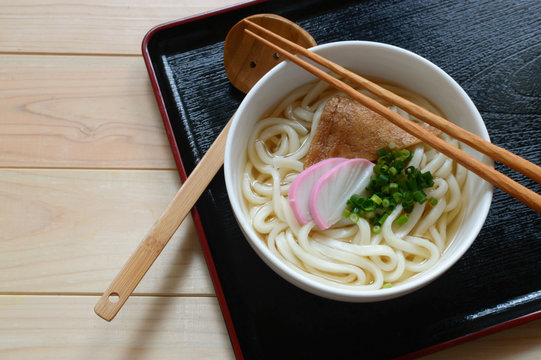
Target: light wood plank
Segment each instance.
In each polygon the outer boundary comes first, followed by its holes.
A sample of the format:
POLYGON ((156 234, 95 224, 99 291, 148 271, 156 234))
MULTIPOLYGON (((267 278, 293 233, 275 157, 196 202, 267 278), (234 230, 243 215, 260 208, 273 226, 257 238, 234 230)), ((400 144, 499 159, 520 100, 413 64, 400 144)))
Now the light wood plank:
POLYGON ((0 4, 0 23, 2 27, 0 34, 0 52, 24 52, 104 54, 141 54, 141 44, 144 36, 152 28, 160 24, 242 2, 238 0, 207 0, 203 1, 181 0, 157 0, 153 1, 137 0, 95 0, 90 2, 83 0, 72 0, 68 2, 60 2, 48 0, 3 0, 0 4))
POLYGON ((0 356, 3 360, 46 359, 56 360, 69 359, 124 359, 128 360, 149 359, 216 359, 225 360, 234 358, 232 349, 216 298, 150 297, 131 297, 123 310, 112 323, 106 322, 94 314, 92 308, 98 297, 92 296, 0 296, 0 356))
POLYGON ((63 167, 108 168, 145 168, 174 169, 175 165, 143 60, 138 57, 46 56, 0 55, 0 167, 63 167))
MULTIPOLYGON (((0 359, 232 359, 233 355, 216 299, 212 297, 131 297, 112 324, 101 320, 92 311, 99 296, 69 296, 65 294, 102 292, 177 189, 179 183, 175 171, 137 171, 19 170, 0 170, 0 292, 26 292, 63 293, 63 296, 0 296, 0 359)), ((174 165, 140 54, 141 41, 147 30, 160 23, 238 2, 234 0, 213 0, 202 2, 187 0, 126 1, 110 0, 55 2, 48 0, 2 0, 0 6, 0 167, 20 167, 173 169, 174 165), (132 56, 16 56, 7 53, 88 54, 118 54, 132 56)), ((182 226, 138 288, 136 293, 189 294, 213 294, 212 288, 192 224, 187 223, 182 226)), ((541 319, 437 353, 425 359, 541 359, 541 319)))
MULTIPOLYGON (((212 297, 145 297, 137 296, 130 298, 115 320, 109 323, 93 314, 92 307, 97 300, 97 296, 31 296, 9 295, 0 297, 0 358, 7 360, 44 359, 131 359, 233 359, 233 353, 216 299, 212 297)), ((541 320, 537 320, 494 334, 421 358, 425 360, 478 359, 511 359, 526 360, 539 358, 538 345, 541 341, 541 320)))
MULTIPOLYGON (((23 170, 5 169, 0 171, 0 292, 7 293, 61 293, 102 293, 106 288, 173 197, 180 183, 176 171, 64 170, 23 170)), ((188 216, 134 293, 183 294, 215 294, 213 289, 191 216, 188 216)))

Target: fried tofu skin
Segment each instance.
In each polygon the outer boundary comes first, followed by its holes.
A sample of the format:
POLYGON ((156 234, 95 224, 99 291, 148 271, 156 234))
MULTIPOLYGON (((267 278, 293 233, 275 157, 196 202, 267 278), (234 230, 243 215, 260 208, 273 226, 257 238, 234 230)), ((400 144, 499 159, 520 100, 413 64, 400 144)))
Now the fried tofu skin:
MULTIPOLYGON (((325 159, 335 157, 350 158, 363 158, 374 162, 378 157, 377 150, 393 142, 398 149, 405 148, 418 143, 421 141, 400 128, 378 114, 355 101, 343 96, 333 96, 328 101, 323 111, 304 163, 304 169, 325 159)), ((441 131, 422 122, 422 126, 434 134, 439 135, 441 131)))

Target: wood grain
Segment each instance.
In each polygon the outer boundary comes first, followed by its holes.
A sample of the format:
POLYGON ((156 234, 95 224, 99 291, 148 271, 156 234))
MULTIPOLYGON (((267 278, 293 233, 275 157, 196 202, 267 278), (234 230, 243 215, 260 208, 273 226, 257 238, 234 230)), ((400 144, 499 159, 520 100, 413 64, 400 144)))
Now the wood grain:
MULTIPOLYGON (((241 21, 231 28, 226 37, 223 51, 224 55, 224 65, 227 76, 235 87, 246 94, 255 84, 260 79, 271 69, 285 59, 280 57, 272 50, 264 46, 245 34, 244 30, 245 26, 245 22, 241 21)), ((251 23, 254 23, 283 37, 304 48, 309 48, 317 45, 312 36, 301 27, 287 19, 274 14, 257 14, 247 17, 251 23)))
POLYGON ((124 359, 129 360, 156 359, 234 359, 231 347, 219 308, 216 298, 154 297, 133 297, 126 305, 127 311, 119 316, 113 323, 106 322, 93 314, 92 307, 96 300, 96 296, 0 296, 0 358, 4 360, 45 359, 58 360, 89 359, 124 359))
MULTIPOLYGON (((103 292, 174 195, 180 184, 176 171, 66 170, 19 170, 9 169, 0 171, 0 293, 99 293, 103 292)), ((136 292, 147 294, 213 294, 214 292, 190 215, 170 242, 169 246, 149 272, 136 292)))
MULTIPOLYGON (((0 274, 0 304, 0 359, 233 359, 231 345, 213 291, 194 228, 189 217, 181 227, 114 322, 108 323, 97 317, 92 310, 99 292, 103 291, 171 198, 180 185, 161 120, 140 54, 143 36, 153 27, 163 22, 234 4, 239 0, 213 0, 202 2, 187 0, 126 1, 108 0, 56 2, 49 0, 2 0, 0 6, 0 274)), ((504 359, 539 359, 541 352, 541 319, 533 322, 431 355, 427 359, 485 358, 504 359)), ((454 48, 440 48, 440 33, 432 30, 422 40, 437 51, 454 54, 460 48, 481 42, 485 51, 472 58, 453 58, 448 67, 460 79, 483 82, 489 75, 471 76, 475 69, 470 64, 492 62, 495 37, 455 38, 454 48)), ((396 29, 393 41, 400 45, 409 33, 400 31, 401 22, 384 19, 378 23, 396 29)), ((359 26, 369 30, 370 16, 349 16, 359 26)), ((483 107, 493 106, 490 95, 477 96, 483 107)), ((520 41, 513 40, 509 53, 521 54, 520 41)), ((485 22, 477 21, 471 33, 482 34, 485 22)), ((430 17, 434 28, 439 30, 443 17, 430 17)), ((403 16, 416 17, 425 14, 413 9, 403 16)), ((518 111, 534 111, 519 101, 518 111)), ((507 22, 506 29, 521 26, 519 22, 507 22)), ((350 36, 341 31, 336 38, 342 40, 350 36)), ((475 12, 475 18, 488 15, 475 12)))
MULTIPOLYGON (((157 297, 135 296, 126 304, 126 311, 120 313, 114 322, 108 323, 91 314, 91 309, 98 296, 50 296, 0 295, 0 358, 5 360, 40 359, 131 359, 232 359, 233 355, 216 298, 168 297, 157 297)), ((531 322, 429 355, 421 358, 427 360, 460 359, 468 360, 481 359, 503 360, 511 358, 521 360, 537 359, 536 347, 539 343, 541 320, 531 322)))
POLYGON ((142 58, 101 56, 66 56, 0 55, 0 113, 2 117, 0 124, 0 167, 35 167, 134 168, 170 169, 176 168, 142 58))
POLYGON ((0 23, 2 27, 0 34, 0 52, 20 52, 98 54, 141 54, 141 42, 145 34, 156 25, 239 3, 241 0, 208 0, 202 1, 180 0, 161 0, 152 2, 141 0, 128 1, 120 0, 98 0, 90 2, 82 0, 75 0, 67 2, 57 2, 49 0, 3 0, 0 4, 0 23))

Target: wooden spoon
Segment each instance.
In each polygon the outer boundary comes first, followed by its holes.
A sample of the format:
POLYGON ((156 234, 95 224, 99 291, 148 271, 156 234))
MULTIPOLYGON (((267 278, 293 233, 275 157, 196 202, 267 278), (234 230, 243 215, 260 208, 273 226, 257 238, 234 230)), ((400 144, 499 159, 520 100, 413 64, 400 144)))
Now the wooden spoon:
MULTIPOLYGON (((98 301, 94 309, 97 315, 108 321, 113 319, 156 259, 222 165, 223 165, 226 139, 231 122, 230 120, 179 190, 171 202, 154 224, 144 239, 98 301)), ((224 49, 224 64, 227 75, 233 85, 241 91, 246 93, 269 70, 283 60, 272 51, 245 34, 242 20, 232 28, 226 37, 224 49)), ((271 14, 261 14, 247 17, 252 21, 304 47, 311 47, 316 45, 314 39, 303 29, 285 18, 271 14)))

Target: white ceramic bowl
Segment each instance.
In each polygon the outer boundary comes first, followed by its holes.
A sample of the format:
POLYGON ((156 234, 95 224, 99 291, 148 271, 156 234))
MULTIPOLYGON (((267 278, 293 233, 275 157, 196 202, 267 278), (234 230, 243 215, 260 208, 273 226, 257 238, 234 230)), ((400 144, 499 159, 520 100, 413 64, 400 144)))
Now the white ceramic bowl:
MULTIPOLYGON (((246 157, 247 140, 256 121, 262 117, 265 111, 275 104, 285 95, 301 85, 316 80, 313 76, 290 62, 283 62, 268 73, 257 83, 247 95, 236 112, 227 140, 224 165, 226 186, 232 207, 240 227, 251 246, 264 262, 285 279, 308 292, 330 299, 353 302, 369 302, 385 300, 407 294, 428 284, 447 270, 466 252, 477 236, 486 218, 492 198, 493 187, 476 176, 469 176, 469 186, 473 197, 466 214, 464 222, 450 246, 436 265, 427 271, 407 281, 387 289, 364 291, 343 289, 318 282, 297 271, 272 254, 264 242, 253 229, 245 211, 241 191, 241 170, 246 157)), ((489 136, 479 113, 470 98, 452 78, 431 62, 409 51, 393 46, 380 43, 360 41, 345 41, 316 46, 312 50, 325 57, 362 75, 387 81, 411 90, 427 98, 441 110, 450 121, 488 140, 489 136)), ((493 162, 486 157, 465 146, 466 152, 492 166, 493 162)))

